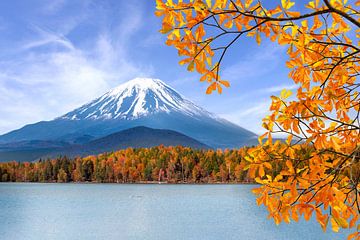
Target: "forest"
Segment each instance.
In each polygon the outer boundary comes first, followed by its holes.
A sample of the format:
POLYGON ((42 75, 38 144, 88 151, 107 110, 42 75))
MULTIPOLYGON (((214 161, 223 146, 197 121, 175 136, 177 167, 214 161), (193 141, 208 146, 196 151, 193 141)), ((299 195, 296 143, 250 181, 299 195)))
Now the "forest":
POLYGON ((87 182, 110 183, 138 183, 155 182, 180 183, 250 183, 254 180, 249 177, 246 169, 246 161, 244 157, 247 153, 248 148, 243 148, 235 150, 197 150, 181 146, 171 147, 157 146, 159 147, 134 149, 130 148, 113 152, 105 153, 95 156, 90 156, 82 158, 78 157, 71 159, 65 156, 60 156, 55 159, 41 159, 36 162, 14 162, 0 163, 0 181, 5 182, 87 182))

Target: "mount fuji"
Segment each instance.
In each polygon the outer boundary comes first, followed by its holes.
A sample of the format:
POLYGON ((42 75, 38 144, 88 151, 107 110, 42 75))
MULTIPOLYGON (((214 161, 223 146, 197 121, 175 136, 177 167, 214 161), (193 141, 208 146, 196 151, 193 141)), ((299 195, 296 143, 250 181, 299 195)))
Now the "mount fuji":
POLYGON ((0 136, 0 143, 6 143, 37 140, 46 141, 56 141, 69 144, 81 144, 127 129, 139 126, 142 126, 159 129, 166 129, 179 132, 197 140, 202 143, 215 148, 234 148, 255 143, 257 136, 253 133, 213 114, 194 104, 165 83, 158 79, 144 78, 136 78, 125 83, 113 89, 96 99, 64 115, 49 121, 44 121, 27 125, 19 129, 0 136))

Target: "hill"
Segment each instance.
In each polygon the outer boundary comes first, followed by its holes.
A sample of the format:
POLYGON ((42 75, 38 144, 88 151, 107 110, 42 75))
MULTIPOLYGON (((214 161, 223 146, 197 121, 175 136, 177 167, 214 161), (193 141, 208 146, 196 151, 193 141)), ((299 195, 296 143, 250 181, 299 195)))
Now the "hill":
POLYGON ((7 147, 4 151, 4 145, 0 145, 0 150, 3 146, 3 150, 0 153, 0 162, 15 160, 20 161, 33 161, 41 158, 56 157, 61 155, 71 157, 92 155, 124 149, 131 147, 134 148, 147 148, 161 145, 168 146, 179 146, 190 147, 194 149, 209 149, 210 147, 194 139, 175 131, 162 129, 154 129, 146 127, 135 127, 118 132, 89 142, 84 144, 76 144, 61 146, 54 147, 55 143, 50 144, 46 144, 42 141, 38 141, 39 145, 35 145, 32 141, 32 149, 28 149, 29 143, 23 142, 17 145, 13 144, 12 149, 7 143, 7 147))

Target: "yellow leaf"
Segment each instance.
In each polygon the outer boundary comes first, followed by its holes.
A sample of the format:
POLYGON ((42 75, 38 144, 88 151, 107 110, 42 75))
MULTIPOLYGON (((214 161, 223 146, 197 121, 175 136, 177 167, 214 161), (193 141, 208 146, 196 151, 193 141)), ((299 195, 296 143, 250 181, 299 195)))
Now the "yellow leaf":
POLYGON ((261 42, 261 37, 259 33, 257 33, 256 36, 256 41, 259 46, 261 42))
MULTIPOLYGON (((258 137, 258 141, 261 145, 263 140, 267 135, 267 133, 264 133, 264 134, 258 137)), ((266 123, 266 125, 268 131, 268 126, 266 123)), ((264 124, 263 122, 263 125, 265 128, 264 124)))
POLYGON ((290 172, 294 173, 294 170, 292 162, 290 160, 286 160, 286 165, 288 168, 290 172))
POLYGON ((292 208, 291 211, 292 214, 291 214, 294 221, 298 222, 299 218, 299 216, 297 212, 297 208, 292 208))
POLYGON ((231 29, 233 26, 233 20, 232 19, 228 21, 224 24, 224 27, 229 28, 227 29, 231 29))
POLYGON ((334 219, 337 223, 337 224, 343 228, 348 228, 349 224, 348 226, 348 223, 344 218, 340 217, 337 218, 333 217, 334 219))
POLYGON ((249 8, 253 1, 251 0, 245 0, 245 8, 249 8))
POLYGON ((180 38, 180 33, 179 29, 176 29, 172 31, 172 35, 173 33, 176 37, 180 38))
POLYGON ((155 11, 155 16, 159 17, 165 14, 163 11, 155 11))
POLYGON ((301 15, 300 12, 294 12, 288 11, 287 14, 292 17, 299 17, 301 15))
POLYGON ((286 143, 289 145, 291 145, 292 141, 293 135, 289 135, 287 138, 286 143))
POLYGON ((249 173, 248 171, 250 178, 254 178, 255 177, 255 173, 256 167, 255 169, 254 165, 250 165, 249 169, 249 173))
POLYGON ((184 59, 180 61, 179 62, 180 65, 183 65, 191 61, 191 58, 188 58, 184 59))
POLYGON ((310 1, 306 7, 313 9, 315 8, 315 3, 316 2, 312 1, 311 2, 310 1))
POLYGON ((187 70, 191 72, 194 71, 194 61, 191 61, 187 68, 187 70))
POLYGON ((210 0, 206 0, 206 2, 209 8, 211 8, 212 4, 212 1, 210 0))
POLYGON ((168 33, 173 30, 173 28, 170 24, 164 23, 161 30, 160 29, 160 33, 164 34, 168 33))
POLYGON ((265 173, 263 165, 260 165, 259 168, 259 176, 261 177, 265 176, 265 173))
POLYGON ((268 162, 264 162, 264 165, 266 168, 271 170, 272 169, 272 165, 268 162))
POLYGON ((337 222, 336 222, 334 218, 330 218, 332 219, 330 220, 332 224, 332 229, 334 232, 338 232, 339 230, 339 226, 337 222))
POLYGON ((281 0, 282 6, 285 10, 292 8, 291 7, 295 5, 295 2, 291 2, 290 0, 281 0))
POLYGON ((214 5, 213 8, 223 8, 226 6, 223 6, 227 3, 226 2, 225 0, 216 0, 214 5))
POLYGON ((282 99, 286 99, 293 94, 292 93, 290 90, 284 89, 283 89, 280 94, 280 96, 282 99))
POLYGON ((255 180, 257 183, 262 184, 263 184, 263 181, 258 177, 256 177, 255 180))
POLYGON ((228 88, 229 86, 230 88, 230 85, 228 81, 223 80, 219 80, 220 83, 224 86, 228 88))
POLYGON ((210 57, 206 57, 206 60, 209 66, 212 66, 212 58, 210 57))
POLYGON ((222 92, 222 88, 221 85, 217 84, 217 89, 219 94, 223 93, 222 92))
POLYGON ((304 219, 307 221, 309 221, 313 212, 313 209, 311 208, 305 208, 304 219))
POLYGON ((348 234, 347 240, 357 239, 357 236, 359 238, 360 237, 360 233, 359 232, 355 232, 353 233, 349 235, 348 234))
POLYGON ((217 85, 217 84, 218 83, 214 82, 207 88, 206 93, 207 94, 211 94, 215 89, 216 91, 217 85))

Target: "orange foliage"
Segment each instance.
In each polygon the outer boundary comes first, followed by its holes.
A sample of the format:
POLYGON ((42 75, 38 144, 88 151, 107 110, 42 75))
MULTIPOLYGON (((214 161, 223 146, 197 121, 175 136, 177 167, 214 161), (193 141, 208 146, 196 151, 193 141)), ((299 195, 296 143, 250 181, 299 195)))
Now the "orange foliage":
POLYGON ((267 38, 280 45, 288 46, 286 66, 290 69, 289 77, 299 86, 294 97, 289 90, 283 90, 278 98, 272 95, 271 114, 264 119, 263 127, 268 131, 259 138, 260 145, 253 149, 247 158, 250 175, 263 185, 254 192, 258 195, 258 204, 264 204, 277 224, 283 221, 288 222, 292 219, 297 221, 301 214, 307 219, 314 215, 324 231, 330 222, 332 229, 337 232, 341 228, 354 228, 358 230, 348 238, 360 239, 360 226, 357 221, 359 216, 360 174, 357 170, 360 157, 360 116, 359 82, 358 77, 360 69, 359 60, 360 13, 358 9, 360 1, 328 0, 296 1, 297 4, 305 4, 306 9, 301 12, 294 11, 295 0, 282 0, 279 6, 264 1, 242 0, 211 0, 167 1, 157 0, 157 16, 162 17, 163 23, 161 32, 168 35, 166 44, 174 46, 180 55, 186 57, 179 64, 187 64, 190 71, 197 70, 202 76, 200 80, 210 82, 206 94, 217 90, 221 94, 223 86, 228 87, 229 83, 219 77, 221 63, 229 48, 244 36, 253 38, 260 46, 262 38, 267 38), (279 160, 286 166, 274 179, 268 174, 279 160), (286 144, 272 141, 272 135, 279 132, 288 134, 286 144), (308 143, 315 150, 309 155, 304 154, 304 148, 308 143))

